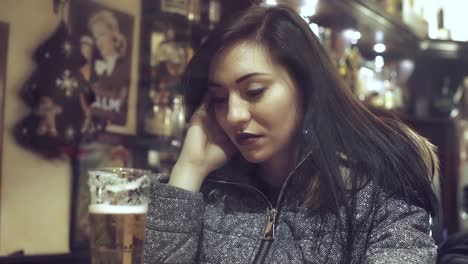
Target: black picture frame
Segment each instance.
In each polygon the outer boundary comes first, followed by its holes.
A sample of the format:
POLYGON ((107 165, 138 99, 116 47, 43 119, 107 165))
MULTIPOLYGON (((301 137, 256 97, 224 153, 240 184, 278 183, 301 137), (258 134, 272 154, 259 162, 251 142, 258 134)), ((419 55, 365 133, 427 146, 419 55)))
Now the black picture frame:
POLYGON ((93 115, 99 114, 99 118, 107 121, 106 131, 111 133, 131 135, 136 135, 136 124, 138 89, 138 75, 134 69, 138 64, 138 52, 133 51, 137 49, 135 32, 138 25, 134 15, 116 9, 90 0, 70 1, 70 21, 71 37, 75 47, 81 50, 82 43, 91 42, 93 47, 92 51, 94 55, 90 62, 92 70, 90 85, 94 98, 94 102, 90 105, 93 110, 93 115), (117 54, 108 55, 106 59, 103 35, 107 34, 100 30, 93 30, 94 21, 104 21, 112 30, 107 30, 112 36, 112 42, 116 45, 117 54))

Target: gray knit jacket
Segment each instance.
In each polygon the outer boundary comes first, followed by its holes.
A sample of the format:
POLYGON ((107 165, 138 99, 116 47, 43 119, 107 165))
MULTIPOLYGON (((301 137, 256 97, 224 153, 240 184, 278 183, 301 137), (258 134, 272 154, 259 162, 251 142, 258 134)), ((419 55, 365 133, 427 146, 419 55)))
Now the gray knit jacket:
POLYGON ((305 184, 299 180, 288 180, 284 185, 275 208, 266 196, 250 183, 246 176, 207 177, 200 192, 192 192, 165 184, 162 175, 153 175, 150 191, 150 197, 144 247, 144 263, 318 263, 322 264, 327 263, 435 263, 436 249, 434 241, 430 235, 429 214, 423 209, 389 197, 382 192, 377 192, 379 202, 372 211, 369 200, 378 188, 370 183, 360 190, 357 196, 353 225, 357 231, 354 235, 352 255, 344 256, 343 246, 346 240, 345 232, 347 225, 340 220, 345 216, 342 211, 338 214, 324 213, 302 206, 305 184), (370 218, 370 211, 374 212, 370 218))

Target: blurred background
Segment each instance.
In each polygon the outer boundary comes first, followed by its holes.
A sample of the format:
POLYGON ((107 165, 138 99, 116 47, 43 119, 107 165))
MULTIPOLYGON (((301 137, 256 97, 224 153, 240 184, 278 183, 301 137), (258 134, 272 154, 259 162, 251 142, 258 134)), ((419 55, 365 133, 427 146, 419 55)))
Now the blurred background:
MULTIPOLYGON (((255 1, 248 0, 0 0, 0 144, 0 262, 13 263, 85 263, 89 237, 87 222, 87 171, 99 167, 133 167, 168 173, 177 158, 186 126, 182 93, 181 75, 194 52, 218 24, 242 11, 255 1), (117 58, 110 64, 103 63, 106 56, 105 40, 92 28, 93 14, 106 10, 108 18, 112 36, 117 58)), ((468 112, 468 22, 466 18, 467 0, 265 0, 263 4, 272 5, 281 4, 289 6, 301 14, 318 37, 334 63, 341 77, 359 100, 390 111, 436 145, 441 163, 441 172, 435 186, 439 195, 442 218, 435 225, 434 237, 439 244, 450 235, 468 229, 468 125, 466 121, 468 112)))

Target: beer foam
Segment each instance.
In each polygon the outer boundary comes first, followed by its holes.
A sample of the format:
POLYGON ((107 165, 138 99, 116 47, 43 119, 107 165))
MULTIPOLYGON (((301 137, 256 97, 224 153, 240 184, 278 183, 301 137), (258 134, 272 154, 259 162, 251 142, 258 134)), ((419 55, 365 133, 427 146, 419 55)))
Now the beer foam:
POLYGON ((147 205, 137 205, 133 206, 129 205, 115 205, 95 204, 91 204, 93 205, 89 205, 89 213, 100 214, 143 214, 147 213, 147 205))

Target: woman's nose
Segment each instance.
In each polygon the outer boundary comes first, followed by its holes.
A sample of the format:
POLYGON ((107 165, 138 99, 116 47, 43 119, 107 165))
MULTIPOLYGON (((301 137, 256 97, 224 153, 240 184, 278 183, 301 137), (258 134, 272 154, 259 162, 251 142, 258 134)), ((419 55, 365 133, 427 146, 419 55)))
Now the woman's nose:
MULTIPOLYGON (((227 116, 227 121, 232 124, 230 125, 238 126, 242 126, 248 122, 250 120, 251 116, 249 109, 248 101, 247 103, 246 101, 241 98, 237 96, 230 96, 229 99, 228 111, 227 116)), ((244 128, 240 128, 238 129, 242 129, 244 128)))

